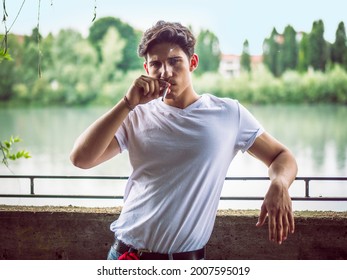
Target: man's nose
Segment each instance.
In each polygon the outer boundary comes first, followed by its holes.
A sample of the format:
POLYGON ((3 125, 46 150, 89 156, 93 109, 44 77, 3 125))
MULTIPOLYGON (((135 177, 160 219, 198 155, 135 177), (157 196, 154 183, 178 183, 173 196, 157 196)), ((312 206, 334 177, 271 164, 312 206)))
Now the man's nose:
POLYGON ((172 76, 172 70, 170 66, 171 65, 163 64, 161 69, 160 78, 165 79, 166 79, 172 76))

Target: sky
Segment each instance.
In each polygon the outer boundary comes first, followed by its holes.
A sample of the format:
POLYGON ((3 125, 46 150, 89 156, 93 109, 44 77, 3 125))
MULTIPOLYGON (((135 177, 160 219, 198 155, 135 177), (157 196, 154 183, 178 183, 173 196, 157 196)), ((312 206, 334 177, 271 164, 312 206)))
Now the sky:
MULTIPOLYGON (((347 1, 343 0, 219 0, 177 0, 169 1, 147 0, 41 0, 40 9, 40 31, 44 36, 51 32, 56 35, 60 29, 72 28, 87 36, 94 14, 94 7, 96 3, 96 19, 108 16, 116 17, 136 28, 143 31, 150 27, 159 20, 174 21, 191 26, 195 35, 202 29, 207 29, 215 33, 219 40, 221 51, 227 54, 241 54, 244 41, 248 40, 251 54, 256 55, 262 53, 263 40, 269 36, 274 26, 280 34, 287 25, 292 25, 296 31, 310 32, 314 21, 322 19, 325 27, 325 39, 330 42, 334 42, 336 30, 339 22, 343 21, 347 28, 347 1)), ((22 10, 10 31, 15 34, 31 34, 32 29, 37 26, 38 18, 38 8, 40 0, 25 0, 22 10)), ((7 26, 10 27, 16 16, 23 0, 6 0, 6 8, 8 15, 7 26)), ((3 22, 0 27, 0 33, 4 33, 5 29, 3 22)), ((2 16, 4 10, 1 4, 0 12, 2 16)))

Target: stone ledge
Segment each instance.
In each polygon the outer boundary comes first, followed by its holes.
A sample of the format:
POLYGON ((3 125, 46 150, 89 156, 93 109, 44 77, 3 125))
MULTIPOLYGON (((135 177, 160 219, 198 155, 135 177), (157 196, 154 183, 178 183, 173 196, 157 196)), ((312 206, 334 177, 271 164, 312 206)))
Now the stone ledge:
MULTIPOLYGON (((121 210, 121 207, 88 207, 66 206, 20 206, 4 205, 0 205, 0 212, 6 211, 21 212, 60 212, 83 213, 95 213, 116 214, 120 214, 121 210)), ((325 211, 295 211, 294 216, 299 218, 303 218, 307 217, 312 218, 322 218, 343 219, 347 219, 347 211, 343 212, 325 211)), ((217 216, 259 216, 259 210, 238 210, 224 209, 219 211, 218 209, 217 216)))
MULTIPOLYGON (((44 259, 100 260, 105 259, 108 250, 113 241, 113 236, 109 229, 110 223, 118 218, 121 208, 48 207, 0 206, 0 259, 44 259)), ((267 224, 260 228, 255 227, 259 212, 258 210, 220 210, 218 212, 213 232, 210 240, 207 245, 207 259, 240 259, 244 260, 277 259, 295 260, 300 259, 347 259, 347 212, 323 212, 301 211, 295 213, 296 225, 296 232, 292 235, 280 246, 268 241, 268 235, 267 224)))

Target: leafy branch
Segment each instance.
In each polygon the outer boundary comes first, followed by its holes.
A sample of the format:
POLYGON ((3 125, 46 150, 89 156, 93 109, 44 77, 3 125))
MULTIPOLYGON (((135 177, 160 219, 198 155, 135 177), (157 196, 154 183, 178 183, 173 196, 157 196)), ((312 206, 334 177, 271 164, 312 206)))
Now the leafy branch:
POLYGON ((6 8, 6 0, 3 0, 3 15, 2 20, 4 24, 5 29, 5 33, 3 38, 1 42, 0 53, 0 62, 5 59, 6 60, 13 60, 8 52, 8 35, 13 26, 17 20, 20 13, 21 12, 25 2, 25 0, 23 0, 18 12, 14 20, 9 28, 7 26, 7 22, 8 14, 6 8))
POLYGON ((3 60, 7 60, 11 61, 12 59, 12 58, 8 51, 7 47, 1 47, 0 50, 0 64, 3 60))
MULTIPOLYGON (((23 0, 22 3, 14 20, 9 28, 7 26, 7 21, 8 15, 6 7, 6 0, 2 0, 3 4, 3 10, 2 21, 4 25, 5 30, 3 38, 1 39, 0 52, 0 63, 4 60, 12 60, 12 58, 8 52, 8 35, 13 26, 17 20, 19 15, 21 12, 23 7, 26 0, 23 0)), ((40 47, 40 39, 39 34, 40 20, 41 4, 41 0, 38 0, 38 4, 37 25, 38 34, 37 39, 37 43, 39 56, 38 67, 38 75, 40 78, 42 74, 41 67, 41 59, 42 53, 40 47)), ((94 0, 94 4, 93 17, 92 22, 94 22, 97 16, 97 0, 94 0)), ((51 6, 53 6, 53 0, 51 0, 51 6)))
POLYGON ((8 160, 16 160, 22 158, 27 158, 25 159, 31 158, 30 154, 29 152, 25 150, 21 150, 16 152, 13 152, 13 146, 17 143, 22 141, 19 137, 15 137, 11 136, 9 140, 7 141, 0 142, 0 149, 2 153, 3 159, 2 158, 2 162, 7 168, 9 165, 8 160))

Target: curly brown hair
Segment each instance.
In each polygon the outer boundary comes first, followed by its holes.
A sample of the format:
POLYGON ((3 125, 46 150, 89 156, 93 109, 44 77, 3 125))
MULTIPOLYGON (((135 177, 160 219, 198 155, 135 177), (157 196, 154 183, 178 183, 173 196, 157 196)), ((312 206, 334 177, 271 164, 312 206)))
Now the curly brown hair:
POLYGON ((154 26, 145 31, 138 47, 138 56, 146 58, 147 54, 151 47, 157 44, 162 43, 171 43, 179 45, 181 49, 185 52, 189 59, 194 53, 194 48, 196 41, 195 37, 189 29, 179 23, 175 22, 166 22, 161 20, 157 22, 154 26))

